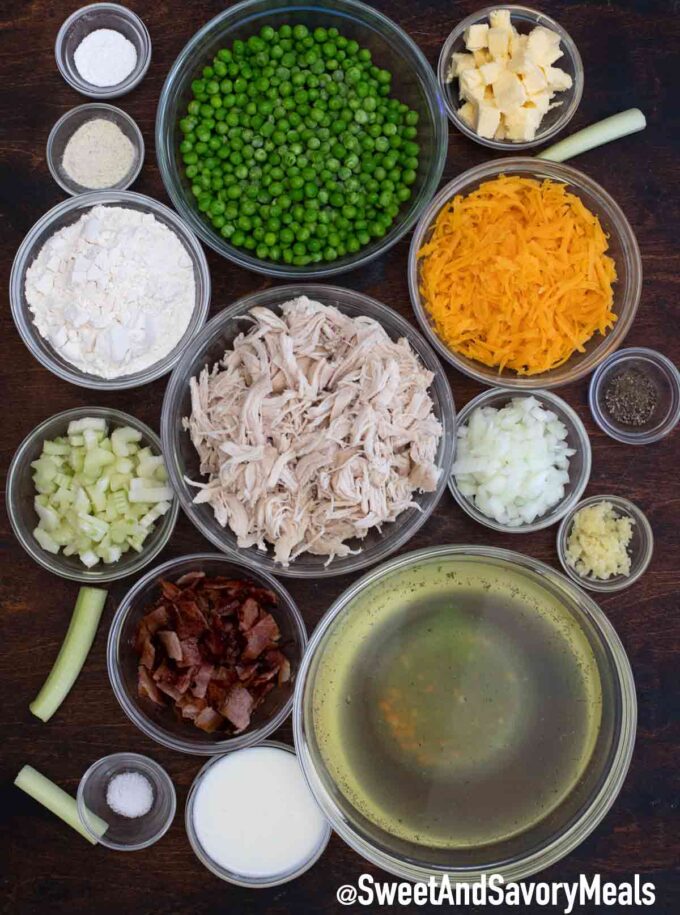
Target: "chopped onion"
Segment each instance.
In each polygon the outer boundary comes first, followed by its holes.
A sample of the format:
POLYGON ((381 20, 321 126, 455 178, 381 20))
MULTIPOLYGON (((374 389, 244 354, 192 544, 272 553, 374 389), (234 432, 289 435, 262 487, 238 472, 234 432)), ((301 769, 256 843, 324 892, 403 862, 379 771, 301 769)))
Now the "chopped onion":
POLYGON ((569 477, 569 457, 575 453, 566 443, 567 429, 554 412, 547 409, 533 396, 513 398, 504 408, 480 407, 472 412, 468 424, 458 429, 458 456, 452 469, 460 492, 469 499, 481 513, 508 527, 516 527, 533 522, 562 500, 569 477))

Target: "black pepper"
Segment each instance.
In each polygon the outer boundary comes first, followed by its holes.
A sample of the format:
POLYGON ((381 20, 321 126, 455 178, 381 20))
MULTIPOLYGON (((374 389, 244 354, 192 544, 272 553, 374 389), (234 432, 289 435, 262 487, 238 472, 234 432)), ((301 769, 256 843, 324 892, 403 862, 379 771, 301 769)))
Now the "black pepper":
POLYGON ((658 400, 658 390, 654 382, 646 373, 639 369, 633 367, 624 369, 616 374, 608 381, 604 393, 604 402, 607 410, 612 419, 622 424, 637 427, 645 425, 652 417, 656 408, 658 400))

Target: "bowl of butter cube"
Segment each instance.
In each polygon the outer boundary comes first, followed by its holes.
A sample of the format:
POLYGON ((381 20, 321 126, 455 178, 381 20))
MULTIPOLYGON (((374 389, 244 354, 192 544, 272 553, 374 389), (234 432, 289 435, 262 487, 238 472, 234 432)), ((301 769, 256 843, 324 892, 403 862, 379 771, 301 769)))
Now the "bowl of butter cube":
POLYGON ((569 123, 579 105, 583 90, 584 74, 581 58, 575 43, 562 26, 546 15, 522 6, 488 7, 463 20, 452 32, 443 47, 438 64, 438 80, 449 118, 460 131, 474 141, 491 148, 505 151, 529 149, 551 140, 569 123))

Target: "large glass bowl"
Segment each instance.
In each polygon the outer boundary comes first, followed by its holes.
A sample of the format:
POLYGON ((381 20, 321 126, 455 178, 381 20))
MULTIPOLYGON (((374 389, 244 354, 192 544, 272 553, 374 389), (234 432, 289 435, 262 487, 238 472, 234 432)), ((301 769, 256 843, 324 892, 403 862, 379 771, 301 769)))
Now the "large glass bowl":
POLYGON ((93 390, 120 390, 142 386, 164 375, 172 369, 186 345, 205 322, 210 304, 210 274, 204 252, 193 233, 170 208, 152 198, 132 191, 104 190, 80 194, 62 202, 43 215, 30 230, 19 247, 12 265, 9 288, 11 312, 19 334, 32 354, 44 367, 63 380, 93 390), (165 357, 144 370, 113 378, 105 378, 84 372, 64 359, 38 331, 26 300, 25 287, 26 271, 36 258, 43 246, 55 232, 75 222, 88 211, 98 205, 111 205, 135 210, 151 215, 175 234, 186 250, 194 268, 195 302, 191 319, 180 341, 165 357))
POLYGON ((486 385, 497 385, 522 389, 553 388, 573 382, 592 372, 604 359, 621 345, 636 315, 642 287, 642 264, 638 245, 632 229, 621 209, 607 192, 589 177, 568 165, 531 158, 515 157, 489 161, 466 171, 450 182, 438 193, 420 219, 413 235, 409 252, 408 279, 412 305, 422 329, 441 357, 465 374, 486 385), (550 371, 529 376, 521 376, 511 370, 500 371, 454 352, 438 336, 421 295, 418 253, 429 238, 438 213, 457 195, 465 196, 478 188, 481 183, 495 178, 500 175, 516 175, 565 183, 599 219, 609 239, 609 253, 615 261, 618 278, 614 286, 614 311, 619 317, 614 326, 604 337, 596 333, 587 344, 583 353, 576 353, 564 364, 550 371))
POLYGON ((450 388, 441 365, 425 340, 409 323, 387 306, 363 294, 338 287, 319 285, 300 285, 271 288, 245 297, 225 309, 210 321, 187 349, 168 383, 162 409, 161 433, 169 476, 184 512, 203 535, 217 548, 272 574, 303 578, 315 578, 350 573, 382 560, 408 541, 428 519, 444 491, 454 452, 455 410, 450 388), (437 456, 437 465, 442 471, 435 492, 413 493, 417 508, 406 509, 394 522, 383 525, 382 530, 371 529, 365 539, 355 542, 360 549, 357 554, 335 559, 326 566, 327 557, 304 553, 285 567, 274 560, 270 549, 266 554, 255 547, 239 548, 233 531, 218 524, 210 504, 193 502, 198 490, 187 482, 206 480, 200 473, 198 455, 181 421, 191 414, 190 379, 197 376, 205 366, 211 366, 220 360, 237 335, 253 326, 247 315, 253 307, 265 307, 277 311, 283 303, 302 295, 336 307, 349 316, 368 316, 378 321, 392 339, 406 338, 422 363, 434 376, 429 392, 432 399, 434 412, 443 429, 437 456))
MULTIPOLYGON (((637 710, 634 682, 630 665, 617 633, 596 603, 575 584, 542 562, 515 552, 490 547, 457 545, 433 547, 400 556, 365 575, 336 600, 316 628, 299 671, 294 700, 294 737, 298 755, 311 789, 335 831, 366 860, 402 878, 420 881, 446 874, 455 882, 477 882, 484 875, 499 874, 507 881, 520 881, 551 865, 569 853, 595 829, 615 801, 627 773, 634 745, 637 710), (326 671, 326 679, 348 676, 352 656, 343 651, 353 612, 364 637, 362 644, 384 632, 382 625, 374 626, 372 608, 390 607, 390 600, 399 599, 410 583, 403 576, 413 569, 427 566, 428 586, 434 594, 449 594, 452 579, 478 576, 480 564, 496 581, 485 600, 508 592, 523 599, 528 613, 541 602, 554 609, 559 603, 560 626, 573 621, 581 644, 588 647, 599 676, 602 696, 600 721, 590 754, 581 774, 559 803, 525 830, 500 839, 448 849, 400 839, 362 814, 332 775, 324 759, 315 722, 315 694, 322 663, 326 671)), ((402 631, 407 632, 415 619, 410 614, 402 631)), ((530 653, 533 643, 528 641, 521 649, 530 653)), ((540 706, 534 716, 540 718, 540 706)))
POLYGON ((270 735, 287 719, 292 707, 294 683, 307 642, 305 624, 293 599, 276 579, 244 563, 234 563, 226 556, 202 553, 174 559, 154 568, 137 581, 119 604, 110 627, 107 648, 107 667, 114 694, 126 715, 142 732, 161 745, 176 751, 195 755, 210 756, 254 745, 270 735), (278 597, 278 606, 273 612, 281 633, 281 646, 291 664, 291 680, 268 694, 263 703, 254 711, 250 726, 241 734, 230 736, 221 731, 206 733, 179 717, 170 706, 158 707, 151 700, 138 696, 137 679, 139 658, 133 646, 138 623, 159 595, 159 580, 164 579, 174 582, 183 575, 195 571, 203 571, 209 576, 223 576, 236 579, 251 579, 259 586, 273 590, 278 597))
POLYGON ((436 189, 442 174, 448 146, 448 126, 444 107, 433 70, 413 40, 384 14, 356 0, 316 0, 312 3, 300 4, 276 0, 247 0, 230 7, 203 26, 186 45, 171 68, 161 93, 156 122, 156 151, 162 179, 173 204, 183 218, 202 240, 220 254, 246 268, 272 276, 296 278, 331 276, 367 263, 389 249, 410 230, 436 189), (284 24, 302 23, 313 29, 318 26, 335 27, 344 35, 370 50, 379 66, 390 70, 393 76, 393 93, 419 113, 420 164, 410 200, 402 207, 391 228, 384 237, 373 241, 358 252, 328 263, 299 267, 261 260, 229 244, 198 211, 179 154, 180 133, 178 123, 191 99, 191 82, 217 51, 238 39, 246 39, 267 25, 277 28, 284 24))
POLYGON ((57 576, 90 585, 95 585, 120 579, 138 573, 158 556, 170 539, 178 517, 179 505, 177 498, 173 498, 171 507, 156 523, 139 553, 132 549, 122 555, 118 562, 109 564, 101 562, 88 569, 77 556, 65 556, 63 551, 53 554, 42 548, 32 534, 39 520, 34 508, 35 488, 33 481, 31 463, 40 457, 44 441, 65 435, 70 422, 89 417, 106 419, 110 431, 121 426, 130 426, 142 433, 142 444, 150 446, 155 454, 162 454, 161 443, 155 432, 135 417, 108 407, 86 406, 63 411, 43 421, 25 438, 15 453, 9 468, 6 487, 7 511, 13 531, 19 542, 33 560, 57 576))

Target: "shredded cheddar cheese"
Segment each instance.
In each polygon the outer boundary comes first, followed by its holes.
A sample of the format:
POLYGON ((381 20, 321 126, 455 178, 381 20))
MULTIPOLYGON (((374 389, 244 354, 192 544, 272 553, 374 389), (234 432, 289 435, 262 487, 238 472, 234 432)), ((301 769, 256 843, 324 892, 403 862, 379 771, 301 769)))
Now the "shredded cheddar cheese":
POLYGON ((522 375, 541 374, 566 362, 575 351, 582 352, 594 333, 605 334, 615 323, 612 285, 616 279, 615 263, 608 254, 608 240, 597 217, 563 183, 513 176, 501 176, 487 182, 465 197, 457 196, 439 212, 429 241, 418 251, 421 295, 439 336, 451 350, 491 367, 511 369, 522 375))

